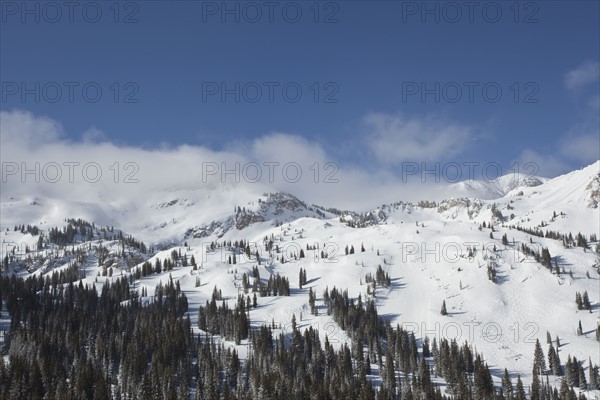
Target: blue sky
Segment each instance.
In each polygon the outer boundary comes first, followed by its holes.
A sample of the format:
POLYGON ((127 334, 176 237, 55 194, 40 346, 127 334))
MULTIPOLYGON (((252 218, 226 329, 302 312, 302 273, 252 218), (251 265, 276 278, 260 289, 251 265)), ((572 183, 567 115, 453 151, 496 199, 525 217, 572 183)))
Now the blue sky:
POLYGON ((243 149, 244 145, 276 132, 302 140, 326 154, 326 159, 357 168, 397 173, 403 162, 496 162, 507 168, 513 161, 538 163, 542 175, 550 176, 586 165, 599 158, 600 144, 598 140, 599 88, 600 10, 598 1, 478 2, 470 10, 466 2, 410 2, 402 1, 272 2, 272 21, 266 2, 141 1, 131 2, 77 2, 72 11, 62 3, 2 1, 0 50, 1 110, 22 110, 60 122, 67 138, 77 142, 83 135, 125 146, 174 147, 185 144, 216 149, 243 149), (222 88, 233 90, 239 83, 239 103, 231 92, 222 97, 222 88), (103 91, 97 102, 92 102, 98 87, 103 91), (298 87, 303 95, 293 102, 298 87), (434 91, 422 97, 424 87, 434 91), (273 88, 273 98, 269 100, 269 87, 273 88), (495 100, 498 87, 503 95, 495 100))

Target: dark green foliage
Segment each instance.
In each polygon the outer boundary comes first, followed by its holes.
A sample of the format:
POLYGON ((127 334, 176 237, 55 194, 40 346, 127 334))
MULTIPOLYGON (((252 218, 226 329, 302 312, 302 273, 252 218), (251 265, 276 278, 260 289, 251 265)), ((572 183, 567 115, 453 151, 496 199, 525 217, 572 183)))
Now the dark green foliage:
POLYGON ((236 308, 231 311, 224 300, 221 306, 217 306, 217 301, 214 297, 210 302, 207 301, 205 307, 199 307, 198 316, 198 327, 202 330, 210 333, 214 335, 220 335, 224 337, 228 340, 233 340, 238 344, 244 339, 248 338, 249 330, 249 322, 246 313, 246 302, 244 296, 239 296, 236 308))
POLYGON ((82 285, 50 286, 50 278, 28 279, 2 278, 0 285, 12 318, 10 334, 6 337, 9 360, 8 367, 0 365, 0 399, 40 399, 45 398, 88 399, 92 400, 113 398, 109 385, 117 382, 118 375, 122 379, 119 392, 133 395, 144 382, 151 393, 160 393, 168 386, 181 386, 192 378, 191 350, 196 349, 189 320, 182 317, 187 308, 187 299, 172 281, 164 287, 159 287, 153 303, 143 307, 125 277, 105 284, 99 297, 95 289, 82 285), (149 365, 160 366, 160 370, 153 368, 147 369, 149 365))
POLYGON ((301 290, 303 286, 307 283, 307 279, 306 270, 301 268, 299 274, 299 287, 301 290))
POLYGON ((536 340, 534 353, 534 357, 533 370, 535 374, 541 374, 545 373, 546 368, 545 357, 539 341, 540 340, 536 340))
POLYGON ((272 296, 290 296, 289 280, 285 277, 283 277, 278 274, 274 276, 270 275, 269 279, 265 285, 261 280, 257 282, 259 292, 261 297, 272 296))
POLYGON ((588 292, 586 290, 582 295, 580 292, 576 292, 576 299, 575 299, 577 306, 578 310, 591 310, 591 304, 589 298, 588 292))
MULTIPOLYGON (((276 323, 250 328, 250 309, 257 306, 256 295, 289 295, 289 284, 285 278, 272 274, 266 282, 261 281, 257 267, 253 267, 251 276, 242 275, 244 290, 232 308, 215 286, 211 300, 198 309, 198 326, 204 332, 196 338, 192 334, 187 301, 178 284, 171 279, 157 286, 154 297, 148 297, 144 287, 139 294, 132 286, 134 276, 109 280, 100 293, 78 282, 78 265, 74 262, 72 266, 47 278, 40 277, 27 279, 0 276, 0 296, 11 316, 11 324, 3 351, 10 357, 7 364, 0 356, 0 399, 190 399, 190 392, 198 399, 216 400, 285 399, 350 399, 363 400, 388 399, 479 400, 514 399, 575 399, 573 387, 590 390, 599 385, 598 368, 589 361, 586 371, 582 363, 570 356, 565 366, 564 387, 553 392, 542 373, 561 374, 558 337, 555 346, 549 342, 547 372, 545 357, 538 340, 534 352, 534 382, 526 389, 518 376, 515 387, 506 369, 500 387, 494 387, 489 368, 482 354, 477 354, 469 343, 441 338, 417 338, 414 333, 379 316, 373 299, 349 298, 347 291, 325 289, 323 296, 324 308, 350 339, 350 345, 331 346, 332 335, 322 343, 318 331, 293 318, 291 327, 275 333, 276 323), (249 347, 248 358, 242 362, 234 349, 219 343, 213 334, 249 347), (375 390, 368 376, 373 373, 380 375, 382 384, 375 390), (441 378, 448 385, 444 395, 434 378, 441 378), (251 298, 247 290, 252 284, 256 289, 251 298)), ((161 272, 166 265, 179 263, 186 256, 177 252, 166 260, 156 262, 161 272)), ((316 313, 316 294, 311 287, 308 294, 311 312, 316 313)), ((153 266, 148 262, 138 268, 139 274, 152 273, 153 266)), ((382 284, 390 278, 378 269, 375 279, 382 284)), ((305 271, 301 270, 298 278, 306 283, 305 271)), ((445 300, 441 310, 447 314, 445 300)))
POLYGON ((391 284, 391 279, 388 273, 384 272, 383 268, 379 264, 374 279, 371 273, 366 274, 365 277, 365 282, 367 283, 371 283, 375 282, 378 286, 389 287, 391 284))

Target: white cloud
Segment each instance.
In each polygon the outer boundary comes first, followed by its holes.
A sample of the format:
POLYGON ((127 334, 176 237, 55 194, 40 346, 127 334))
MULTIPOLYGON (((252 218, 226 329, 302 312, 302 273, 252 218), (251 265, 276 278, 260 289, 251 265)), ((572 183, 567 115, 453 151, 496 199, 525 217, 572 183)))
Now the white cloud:
POLYGON ((83 201, 93 201, 100 192, 114 199, 130 199, 139 198, 143 192, 153 188, 167 189, 181 187, 198 188, 202 183, 201 161, 214 159, 231 160, 232 156, 225 152, 216 152, 200 147, 181 146, 174 149, 146 150, 133 147, 117 146, 107 141, 97 142, 100 137, 96 129, 89 130, 80 141, 65 140, 62 126, 58 122, 46 117, 37 117, 30 113, 21 111, 1 111, 0 116, 0 129, 2 133, 2 144, 0 150, 3 172, 2 192, 45 194, 58 197, 68 196, 83 201), (6 168, 14 168, 16 164, 18 169, 17 174, 6 177, 6 168), (137 185, 123 184, 127 178, 139 181, 137 185), (60 168, 61 179, 54 180, 57 164, 60 168), (30 175, 21 175, 25 169, 35 171, 30 175), (96 182, 95 175, 98 169, 102 175, 96 182))
POLYGON ((91 127, 91 128, 84 132, 82 136, 82 138, 84 142, 95 143, 106 141, 107 141, 107 138, 103 131, 95 127, 91 127))
POLYGON ((26 147, 33 148, 57 141, 64 136, 64 129, 60 123, 47 117, 34 117, 32 113, 25 111, 16 110, 9 112, 0 112, 0 142, 3 148, 5 145, 14 144, 26 147))
POLYGON ((595 123, 591 119, 582 123, 576 124, 565 134, 560 138, 552 148, 543 153, 537 150, 529 149, 524 149, 514 161, 519 162, 521 166, 527 163, 534 163, 539 170, 533 174, 550 178, 566 173, 574 169, 574 165, 580 167, 589 165, 600 159, 600 133, 598 130, 598 119, 595 123))
POLYGON ((396 165, 405 161, 436 161, 448 159, 464 152, 472 137, 472 128, 470 127, 447 121, 439 120, 431 116, 420 119, 409 119, 402 116, 378 113, 371 113, 365 117, 364 122, 368 129, 367 146, 376 159, 381 163, 387 165, 396 165))
MULTIPOLYGON (((239 167, 237 190, 257 196, 268 191, 280 190, 292 193, 307 202, 326 206, 364 211, 385 203, 399 201, 438 200, 447 193, 443 187, 446 182, 429 178, 424 182, 420 179, 404 181, 397 170, 399 160, 421 161, 440 160, 460 154, 471 137, 470 128, 450 123, 443 123, 432 119, 410 120, 384 114, 370 114, 367 118, 368 124, 374 128, 369 140, 374 141, 369 149, 379 162, 366 158, 366 169, 353 162, 340 163, 319 144, 297 135, 279 132, 267 134, 245 143, 236 143, 220 152, 205 147, 185 145, 173 148, 165 147, 150 149, 117 145, 107 141, 94 127, 78 141, 66 139, 61 125, 51 119, 20 111, 2 112, 0 114, 2 137, 0 155, 3 163, 17 163, 19 169, 24 161, 30 170, 36 162, 43 167, 52 163, 61 164, 63 176, 69 172, 64 163, 72 162, 79 163, 75 170, 75 182, 69 182, 67 175, 55 184, 46 180, 36 183, 30 177, 23 182, 19 174, 2 183, 2 196, 29 195, 76 199, 81 202, 97 202, 99 198, 115 207, 138 207, 170 197, 166 192, 181 191, 177 196, 193 196, 199 199, 211 197, 214 190, 237 193, 231 190, 234 183, 232 175, 222 175, 223 169, 234 170, 239 167), (82 179, 84 166, 91 163, 99 165, 103 174, 99 182, 90 182, 82 179), (261 165, 261 180, 254 182, 254 170, 248 168, 244 176, 244 169, 250 162, 261 165), (292 167, 284 175, 283 166, 293 162, 299 166, 302 173, 301 179, 295 180, 295 171, 292 167), (269 176, 268 161, 277 163, 273 176, 269 176), (217 168, 217 173, 210 175, 205 174, 207 165, 217 168), (125 184, 125 180, 131 173, 137 184, 125 184)), ((521 152, 519 162, 536 162, 540 167, 539 175, 552 176, 568 171, 568 167, 564 160, 567 155, 582 154, 591 143, 586 140, 574 139, 565 144, 563 157, 542 155, 532 150, 521 152)))
POLYGON ((266 135, 258 138, 253 141, 250 148, 253 158, 260 160, 266 160, 284 162, 287 160, 304 161, 308 162, 313 161, 323 161, 327 159, 325 152, 319 144, 311 142, 300 136, 278 132, 266 135))
MULTIPOLYGON (((593 94, 590 93, 584 101, 582 109, 583 117, 581 121, 573 125, 560 141, 559 146, 559 153, 568 159, 577 161, 581 163, 592 163, 600 159, 600 131, 599 127, 600 121, 600 97, 597 93, 598 87, 593 94)), ((600 62, 585 62, 575 69, 567 73, 565 79, 566 86, 573 92, 578 93, 585 87, 595 84, 596 87, 600 78, 600 62)))
POLYGON ((565 156, 569 158, 586 164, 590 164, 600 159, 600 133, 596 127, 595 133, 593 132, 567 136, 563 141, 561 147, 561 153, 565 156))
POLYGON ((600 132, 599 128, 600 120, 600 97, 597 93, 597 88, 600 77, 600 62, 587 61, 565 74, 565 85, 572 93, 578 97, 581 104, 582 118, 576 123, 556 142, 556 149, 551 156, 542 157, 539 161, 552 166, 548 168, 552 177, 558 172, 567 172, 566 164, 575 162, 581 165, 588 165, 600 159, 600 132), (597 86, 593 93, 583 90, 593 85, 597 86))
MULTIPOLYGON (((92 128, 82 135, 80 140, 66 140, 61 125, 54 120, 20 111, 1 111, 0 115, 2 135, 2 145, 0 152, 3 164, 18 165, 19 171, 2 183, 2 196, 29 195, 76 199, 82 202, 94 202, 102 199, 116 207, 138 207, 164 197, 165 192, 182 191, 198 197, 210 196, 213 189, 230 190, 234 184, 235 176, 221 174, 225 170, 239 170, 237 187, 246 192, 261 194, 267 191, 280 190, 291 193, 308 202, 333 207, 361 210, 366 210, 386 202, 402 200, 415 201, 436 196, 435 185, 419 182, 408 184, 385 168, 364 170, 357 166, 340 164, 318 144, 296 135, 278 132, 265 135, 246 143, 236 143, 222 152, 203 147, 185 145, 174 148, 147 149, 117 145, 107 141, 97 128, 92 128), (89 164, 99 165, 103 176, 97 183, 83 179, 83 167, 89 164), (61 166, 63 176, 57 183, 44 179, 44 168, 54 162, 61 166), (31 175, 22 180, 23 162, 30 171, 38 163, 42 179, 37 184, 31 175), (244 167, 252 162, 261 165, 262 176, 258 183, 254 181, 254 170, 249 168, 244 176, 244 167), (285 175, 283 168, 288 163, 297 163, 303 176, 296 181, 294 168, 288 169, 285 175), (79 163, 74 169, 74 182, 69 181, 69 169, 64 163, 79 163), (277 163, 270 181, 268 162, 277 163), (206 174, 208 166, 217 168, 217 174, 206 174), (130 174, 137 184, 123 183, 130 174)), ((95 176, 95 168, 90 168, 88 175, 95 176)), ((53 176, 54 170, 48 169, 49 174, 53 176)))
POLYGON ((598 81, 600 77, 600 63, 596 61, 589 61, 582 64, 578 67, 568 72, 565 76, 565 84, 568 89, 572 91, 577 91, 586 86, 590 84, 594 83, 598 81))
POLYGON ((274 186, 279 190, 285 191, 296 195, 302 199, 320 205, 352 209, 369 209, 384 203, 401 200, 420 200, 427 197, 429 192, 433 192, 432 187, 421 182, 407 184, 385 168, 365 170, 353 165, 339 163, 318 144, 296 135, 278 132, 261 136, 244 147, 236 146, 239 152, 244 148, 249 159, 257 163, 276 162, 274 186), (297 182, 292 182, 295 178, 295 168, 289 168, 286 174, 283 169, 292 163, 299 165, 302 173, 301 179, 297 182))
POLYGON ((559 157, 552 154, 542 154, 535 150, 525 148, 513 162, 518 162, 520 166, 530 165, 535 166, 535 171, 528 167, 525 173, 531 173, 533 175, 550 178, 566 173, 570 170, 569 166, 559 157))

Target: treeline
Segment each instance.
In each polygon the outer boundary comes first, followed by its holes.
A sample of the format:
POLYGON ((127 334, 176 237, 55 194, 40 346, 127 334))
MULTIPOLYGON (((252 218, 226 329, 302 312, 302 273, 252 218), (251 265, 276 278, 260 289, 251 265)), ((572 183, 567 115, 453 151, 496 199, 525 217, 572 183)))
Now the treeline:
POLYGON ((95 227, 88 222, 81 219, 67 219, 67 225, 60 229, 57 227, 51 228, 48 232, 48 238, 49 242, 61 246, 63 246, 75 243, 77 234, 81 241, 87 240, 88 241, 93 239, 95 227))
POLYGON ((353 365, 353 358, 349 347, 345 344, 338 350, 334 349, 327 339, 321 344, 318 331, 310 327, 302 333, 298 330, 294 318, 292 322, 291 332, 287 335, 281 334, 275 338, 270 327, 263 326, 251 336, 252 352, 246 364, 247 393, 237 391, 238 399, 347 399, 372 400, 376 398, 375 391, 367 377, 365 370, 357 370, 353 365))
MULTIPOLYGON (((248 339, 249 329, 249 320, 246 311, 246 302, 243 296, 239 296, 238 301, 234 309, 229 308, 226 301, 223 300, 221 306, 217 306, 217 300, 220 296, 213 294, 212 301, 207 301, 205 307, 200 306, 198 313, 198 327, 202 330, 212 334, 222 336, 227 340, 233 340, 238 344, 244 339, 248 339)), ((250 306, 248 301, 248 307, 250 306)))
POLYGON ((37 236, 40 232, 39 228, 35 225, 32 225, 34 226, 28 224, 27 226, 23 225, 15 225, 14 230, 15 232, 19 231, 23 234, 28 233, 32 235, 33 236, 37 236))
MULTIPOLYGON (((524 232, 536 237, 552 239, 562 241, 564 247, 568 248, 576 246, 588 249, 589 242, 597 242, 597 234, 591 234, 587 239, 585 235, 578 233, 575 236, 570 232, 566 234, 555 231, 548 230, 544 231, 539 227, 531 228, 522 227, 517 225, 518 226, 510 226, 511 230, 513 228, 519 231, 524 232)), ((542 227, 546 226, 542 222, 542 227)))
POLYGON ((379 264, 375 274, 375 278, 371 273, 367 273, 365 276, 365 282, 368 283, 375 283, 382 286, 389 287, 391 284, 391 279, 388 273, 385 272, 381 266, 379 264))
MULTIPOLYGON (((520 377, 512 378, 506 369, 500 387, 495 387, 485 358, 469 344, 443 338, 416 338, 413 332, 391 324, 380 316, 373 300, 350 299, 348 293, 335 288, 324 291, 322 301, 327 312, 350 338, 350 343, 334 347, 328 337, 322 342, 318 331, 310 327, 301 332, 293 315, 290 330, 274 335, 272 328, 264 325, 252 332, 249 321, 250 297, 238 296, 235 308, 231 309, 216 286, 211 301, 198 310, 198 327, 206 332, 240 343, 246 339, 249 347, 246 361, 241 362, 236 351, 218 346, 207 333, 194 337, 190 320, 186 315, 188 303, 178 284, 170 278, 157 286, 153 297, 141 299, 132 285, 131 277, 108 280, 100 292, 81 283, 53 284, 50 277, 24 279, 4 276, 0 278, 0 294, 11 316, 10 330, 6 336, 2 355, 8 355, 8 364, 0 356, 0 399, 55 399, 126 400, 165 399, 230 400, 271 399, 442 400, 449 399, 472 400, 584 400, 586 395, 576 394, 575 389, 590 390, 598 388, 598 367, 589 362, 587 375, 582 362, 571 356, 561 366, 558 337, 555 347, 548 332, 549 349, 547 359, 538 340, 534 346, 533 383, 525 388, 520 377), (550 388, 548 374, 563 375, 561 388, 550 388), (371 378, 381 375, 381 385, 374 388, 371 378), (435 384, 436 378, 442 378, 446 385, 435 384)), ((315 308, 317 299, 311 288, 309 295, 315 308)))
POLYGON ((476 354, 468 342, 460 345, 454 340, 432 338, 431 345, 428 336, 419 344, 413 334, 398 325, 394 328, 377 314, 373 301, 362 302, 360 295, 356 302, 348 298, 347 291, 341 292, 334 288, 323 293, 323 300, 328 312, 352 340, 352 357, 359 371, 364 370, 370 374, 370 363, 378 364, 383 384, 376 394, 377 399, 427 399, 496 400, 500 399, 513 400, 582 400, 587 398, 583 393, 576 394, 575 389, 588 390, 600 389, 599 367, 589 360, 587 379, 582 363, 569 355, 566 364, 562 367, 558 353, 559 340, 555 349, 549 338, 548 371, 546 367, 545 357, 538 340, 534 349, 533 382, 527 391, 519 375, 515 384, 505 368, 501 387, 494 386, 489 367, 485 362, 483 354, 476 354), (565 375, 559 389, 550 386, 547 374, 565 375), (432 382, 432 376, 444 378, 446 384, 445 395, 432 382), (542 375, 546 375, 545 383, 542 375))
MULTIPOLYGON (((252 292, 259 293, 261 297, 274 296, 290 296, 290 286, 288 278, 282 276, 278 273, 274 276, 270 275, 266 283, 260 278, 260 274, 257 266, 253 266, 252 271, 252 292)), ((245 293, 247 293, 250 287, 250 279, 248 275, 244 273, 242 276, 242 286, 245 293)))
MULTIPOLYGON (((95 224, 81 219, 68 219, 64 222, 68 223, 61 228, 55 227, 51 228, 47 233, 47 242, 62 246, 71 245, 78 242, 91 241, 94 237, 101 238, 105 240, 118 240, 121 244, 123 253, 126 246, 139 250, 143 253, 147 253, 148 249, 142 241, 137 240, 131 235, 124 235, 121 230, 114 231, 114 227, 108 227, 96 228, 95 224)), ((38 248, 42 249, 44 240, 41 234, 38 243, 38 248)))
POLYGON ((547 268, 551 272, 555 272, 558 276, 561 272, 557 263, 556 260, 553 266, 552 264, 552 256, 547 248, 542 247, 541 252, 536 248, 529 247, 526 243, 521 243, 521 251, 524 255, 533 257, 535 261, 540 263, 547 268))
POLYGON ((190 381, 195 374, 192 359, 196 355, 197 344, 192 336, 189 319, 182 317, 188 305, 184 295, 172 281, 158 288, 154 303, 143 307, 125 277, 105 284, 99 297, 95 288, 71 283, 64 286, 48 286, 46 280, 32 279, 25 280, 3 277, 0 282, 2 296, 7 299, 7 308, 11 316, 11 330, 6 334, 4 351, 8 352, 9 362, 5 364, 0 356, 0 398, 13 400, 56 399, 137 399, 158 398, 181 399, 188 398, 190 381))

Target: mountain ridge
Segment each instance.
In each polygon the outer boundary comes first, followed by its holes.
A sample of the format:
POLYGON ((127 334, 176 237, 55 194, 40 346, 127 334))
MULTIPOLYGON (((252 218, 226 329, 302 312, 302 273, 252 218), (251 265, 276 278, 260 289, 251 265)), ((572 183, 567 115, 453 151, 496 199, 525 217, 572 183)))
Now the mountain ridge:
MULTIPOLYGON (((135 204, 128 204, 123 225, 107 226, 92 219, 119 220, 119 215, 89 203, 28 196, 3 200, 0 234, 7 272, 22 277, 50 277, 59 272, 101 292, 102 286, 125 276, 131 280, 145 305, 154 302, 157 286, 176 281, 188 298, 194 334, 209 334, 198 326, 198 307, 210 300, 215 288, 222 290, 224 301, 233 307, 249 276, 264 283, 282 277, 289 281, 289 295, 261 296, 249 314, 253 330, 264 324, 275 324, 274 335, 288 333, 294 316, 302 330, 317 328, 322 342, 327 338, 337 349, 353 340, 325 311, 323 292, 334 287, 348 291, 349 299, 371 301, 389 324, 410 328, 421 341, 426 336, 451 337, 474 344, 492 368, 494 382, 499 385, 503 368, 521 376, 526 385, 532 381, 531 368, 534 339, 545 340, 545 331, 561 338, 561 359, 570 354, 586 361, 599 347, 593 336, 599 320, 600 244, 598 240, 600 210, 588 201, 596 196, 600 162, 532 187, 515 188, 500 199, 488 200, 459 197, 440 201, 404 202, 383 205, 363 213, 324 209, 283 193, 255 195, 255 191, 225 191, 192 196, 193 192, 153 194, 144 200, 145 208, 134 209, 135 204), (580 310, 575 303, 576 293, 589 293, 591 310, 580 310), (311 313, 308 289, 316 294, 317 315, 311 313), (297 281, 302 270, 309 276, 303 287, 297 281), (375 284, 370 280, 380 274, 390 277, 375 284), (441 304, 447 305, 447 315, 440 315, 441 304), (76 220, 84 215, 93 218, 87 222, 76 220), (492 341, 487 330, 497 329, 492 341), (584 327, 581 335, 577 333, 578 322, 584 327)), ((236 349, 242 360, 248 357, 249 341, 235 342, 224 340, 224 345, 236 349)), ((552 376, 551 385, 559 387, 561 378, 552 376)), ((370 378, 376 386, 381 379, 375 372, 370 378)))

